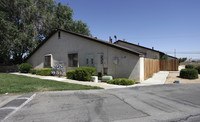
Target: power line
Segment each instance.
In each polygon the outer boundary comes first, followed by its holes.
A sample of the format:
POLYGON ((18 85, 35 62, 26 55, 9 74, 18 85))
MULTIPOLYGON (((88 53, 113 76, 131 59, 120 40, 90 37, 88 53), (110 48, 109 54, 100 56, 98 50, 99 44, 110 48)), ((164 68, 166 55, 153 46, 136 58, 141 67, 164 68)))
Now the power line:
POLYGON ((173 51, 175 52, 166 52, 164 53, 171 54, 200 54, 200 52, 179 52, 173 51))

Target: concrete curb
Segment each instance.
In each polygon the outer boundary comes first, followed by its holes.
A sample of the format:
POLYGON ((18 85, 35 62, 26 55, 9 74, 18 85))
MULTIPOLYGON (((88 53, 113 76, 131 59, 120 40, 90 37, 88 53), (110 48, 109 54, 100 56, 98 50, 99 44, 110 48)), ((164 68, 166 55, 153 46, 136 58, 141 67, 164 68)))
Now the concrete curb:
POLYGON ((36 94, 34 93, 35 94, 28 93, 30 94, 25 94, 20 96, 9 102, 0 108, 0 121, 2 122, 4 121, 18 110, 23 107, 23 106, 29 102, 34 98, 36 94))

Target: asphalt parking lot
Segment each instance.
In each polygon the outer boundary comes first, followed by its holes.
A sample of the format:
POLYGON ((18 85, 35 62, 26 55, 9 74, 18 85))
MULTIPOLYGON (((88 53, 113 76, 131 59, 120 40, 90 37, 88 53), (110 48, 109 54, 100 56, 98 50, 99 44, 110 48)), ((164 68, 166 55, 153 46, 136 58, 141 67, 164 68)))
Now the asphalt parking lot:
POLYGON ((37 122, 41 121, 56 122, 67 122, 65 121, 75 122, 96 121, 94 122, 123 121, 153 121, 151 122, 158 121, 200 121, 200 84, 175 84, 171 85, 163 85, 147 86, 127 88, 104 90, 75 91, 67 91, 49 92, 37 93, 35 97, 31 101, 11 115, 4 122, 23 122, 32 121, 37 122))

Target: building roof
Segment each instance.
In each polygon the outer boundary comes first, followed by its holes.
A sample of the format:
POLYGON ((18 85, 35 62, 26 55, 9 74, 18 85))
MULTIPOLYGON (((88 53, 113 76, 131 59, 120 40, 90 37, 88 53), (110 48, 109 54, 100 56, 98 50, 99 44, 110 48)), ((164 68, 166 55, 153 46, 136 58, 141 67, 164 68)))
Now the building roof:
POLYGON ((46 43, 49 39, 50 38, 57 32, 60 31, 64 32, 77 36, 88 39, 92 41, 96 41, 95 42, 103 44, 111 47, 116 48, 120 50, 128 52, 135 55, 141 56, 145 55, 142 53, 129 48, 115 44, 102 40, 95 38, 91 37, 76 33, 65 30, 60 29, 56 29, 51 33, 50 34, 50 35, 37 46, 35 50, 32 50, 34 51, 30 53, 26 59, 27 61, 41 46, 42 48, 42 45, 46 43))
POLYGON ((160 51, 149 48, 139 45, 138 45, 128 42, 120 40, 118 40, 115 42, 113 43, 116 44, 119 42, 122 42, 127 44, 139 47, 149 50, 160 53, 163 53, 161 52, 160 51))
MULTIPOLYGON (((149 48, 142 46, 138 45, 128 42, 120 40, 117 41, 113 43, 116 44, 119 42, 122 42, 127 44, 139 47, 145 49, 153 51, 161 54, 161 55, 165 55, 165 53, 160 51, 149 48)), ((167 56, 173 58, 177 59, 177 58, 166 54, 167 56)))

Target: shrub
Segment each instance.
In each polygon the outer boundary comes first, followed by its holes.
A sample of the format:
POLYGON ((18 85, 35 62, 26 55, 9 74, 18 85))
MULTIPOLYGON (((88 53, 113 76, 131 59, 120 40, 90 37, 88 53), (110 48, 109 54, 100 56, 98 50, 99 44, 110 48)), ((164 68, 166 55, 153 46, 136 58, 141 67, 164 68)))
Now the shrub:
POLYGON ((66 72, 66 77, 69 79, 75 79, 75 70, 70 70, 66 72))
POLYGON ((131 85, 135 84, 135 81, 133 80, 128 79, 124 78, 117 78, 119 79, 109 80, 106 82, 110 84, 123 85, 131 85))
POLYGON ((180 72, 180 76, 181 78, 192 79, 197 79, 198 77, 198 71, 195 69, 182 69, 180 72))
POLYGON ((75 75, 74 79, 76 80, 83 81, 91 81, 92 80, 91 77, 92 76, 88 71, 84 69, 78 68, 79 69, 75 69, 75 75))
POLYGON ((93 67, 77 67, 79 68, 75 68, 78 69, 85 70, 92 76, 97 76, 97 73, 95 68, 93 67))
POLYGON ((18 68, 21 73, 26 73, 30 72, 31 67, 32 68, 31 64, 25 63, 21 63, 23 64, 20 64, 18 68))
POLYGON ((187 69, 194 69, 195 67, 195 66, 191 64, 188 64, 184 67, 187 69))
POLYGON ((195 68, 198 72, 200 75, 200 65, 195 68))
POLYGON ((76 68, 77 69, 67 71, 66 74, 67 78, 70 79, 82 81, 91 81, 92 80, 91 76, 96 76, 97 75, 96 70, 94 67, 80 67, 76 68))
POLYGON ((38 69, 36 72, 37 75, 46 76, 50 76, 51 74, 52 69, 50 68, 44 68, 42 69, 38 69))
POLYGON ((30 73, 32 74, 36 74, 37 70, 38 69, 30 69, 30 73))

